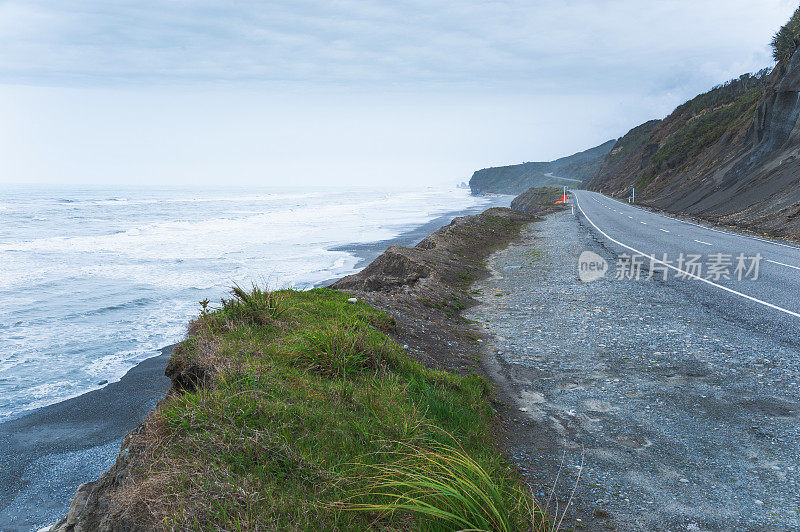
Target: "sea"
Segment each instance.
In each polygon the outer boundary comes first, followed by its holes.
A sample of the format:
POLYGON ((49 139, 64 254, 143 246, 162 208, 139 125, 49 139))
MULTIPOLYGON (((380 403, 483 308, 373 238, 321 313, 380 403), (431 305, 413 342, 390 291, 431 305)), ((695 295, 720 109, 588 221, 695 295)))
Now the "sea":
POLYGON ((353 253, 341 250, 349 245, 388 240, 442 216, 488 204, 490 199, 468 195, 468 190, 453 188, 283 188, 277 189, 40 187, 4 185, 0 190, 0 421, 12 420, 30 410, 70 398, 120 379, 130 368, 184 337, 188 321, 198 314, 200 300, 218 301, 233 285, 307 289, 354 272, 366 265, 353 253))

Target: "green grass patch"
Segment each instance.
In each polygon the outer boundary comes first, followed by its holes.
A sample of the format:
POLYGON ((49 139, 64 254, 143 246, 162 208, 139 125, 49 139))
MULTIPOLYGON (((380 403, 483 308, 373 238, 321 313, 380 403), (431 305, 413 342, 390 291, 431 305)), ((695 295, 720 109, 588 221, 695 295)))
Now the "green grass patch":
POLYGON ((445 299, 435 300, 424 298, 419 301, 426 307, 444 311, 449 317, 456 317, 460 311, 464 310, 466 306, 462 300, 457 295, 453 295, 450 297, 445 299))
POLYGON ((248 292, 234 289, 233 297, 215 309, 205 308, 175 353, 186 364, 213 365, 216 370, 204 386, 170 398, 158 408, 139 437, 146 447, 145 456, 133 466, 135 483, 120 499, 147 515, 150 522, 165 529, 284 530, 451 530, 455 527, 498 530, 526 530, 539 518, 531 499, 492 446, 490 386, 476 374, 462 376, 428 369, 410 358, 387 334, 394 326, 393 318, 361 302, 349 303, 344 293, 326 289, 268 292, 255 288, 248 292))

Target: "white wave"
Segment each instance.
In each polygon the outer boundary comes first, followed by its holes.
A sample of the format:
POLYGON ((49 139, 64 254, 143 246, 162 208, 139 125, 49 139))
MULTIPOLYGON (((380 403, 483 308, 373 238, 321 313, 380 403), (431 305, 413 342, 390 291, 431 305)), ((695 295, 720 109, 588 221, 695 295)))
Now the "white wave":
POLYGON ((368 242, 388 239, 447 212, 483 204, 489 200, 469 196, 465 191, 419 190, 393 191, 369 190, 233 195, 198 193, 140 198, 127 194, 123 197, 87 200, 76 197, 69 209, 81 209, 80 220, 69 218, 75 214, 53 206, 52 200, 34 199, 47 210, 43 225, 51 236, 14 241, 15 228, 6 229, 0 249, 0 354, 0 368, 8 377, 0 403, 0 418, 86 392, 103 380, 116 381, 132 366, 157 352, 157 348, 182 338, 188 320, 199 312, 197 299, 221 297, 233 282, 246 285, 253 281, 273 287, 306 287, 355 272, 357 257, 331 248, 354 242, 368 242), (95 234, 105 221, 110 224, 105 234, 95 234), (109 211, 104 201, 126 209, 109 211), (146 206, 152 203, 171 204, 172 208, 146 206), (129 301, 146 301, 132 308, 125 307, 129 301))

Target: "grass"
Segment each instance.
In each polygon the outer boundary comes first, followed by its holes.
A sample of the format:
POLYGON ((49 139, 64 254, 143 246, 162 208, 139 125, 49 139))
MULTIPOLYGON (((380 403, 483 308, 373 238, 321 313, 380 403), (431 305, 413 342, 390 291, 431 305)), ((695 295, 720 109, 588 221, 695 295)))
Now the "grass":
POLYGON ((215 368, 201 387, 172 396, 160 405, 131 444, 145 449, 131 466, 133 482, 120 493, 121 505, 154 527, 164 529, 285 530, 451 530, 455 529, 530 530, 535 519, 544 522, 522 486, 492 446, 491 428, 493 417, 488 384, 476 374, 461 375, 431 370, 414 361, 386 334, 394 328, 393 318, 360 302, 348 303, 346 294, 328 289, 271 291, 234 287, 231 298, 215 309, 204 308, 174 356, 184 364, 215 368))
POLYGON ((466 308, 466 306, 462 300, 454 294, 448 299, 434 300, 427 298, 420 299, 422 303, 425 307, 443 310, 448 317, 455 317, 458 313, 466 308))
POLYGON ((509 498, 504 491, 504 487, 496 482, 485 470, 455 443, 450 445, 432 441, 427 446, 406 445, 401 450, 390 453, 385 462, 371 467, 375 474, 367 477, 369 487, 352 499, 379 499, 387 502, 360 502, 348 501, 341 504, 343 508, 352 511, 377 511, 384 515, 391 515, 396 512, 407 512, 429 520, 436 530, 448 531, 455 530, 510 532, 517 529, 511 517, 521 512, 532 517, 530 524, 532 529, 537 528, 537 523, 545 524, 548 520, 532 504, 531 499, 519 491, 517 497, 509 498))

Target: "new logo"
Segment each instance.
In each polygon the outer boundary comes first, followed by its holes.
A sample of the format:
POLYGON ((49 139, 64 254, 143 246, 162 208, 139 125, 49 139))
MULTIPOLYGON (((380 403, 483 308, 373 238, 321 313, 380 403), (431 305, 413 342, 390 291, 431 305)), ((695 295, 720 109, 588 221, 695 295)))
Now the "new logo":
POLYGON ((581 281, 586 282, 591 282, 603 278, 608 270, 609 266, 607 261, 599 255, 590 251, 585 251, 580 254, 578 265, 578 275, 581 281))

